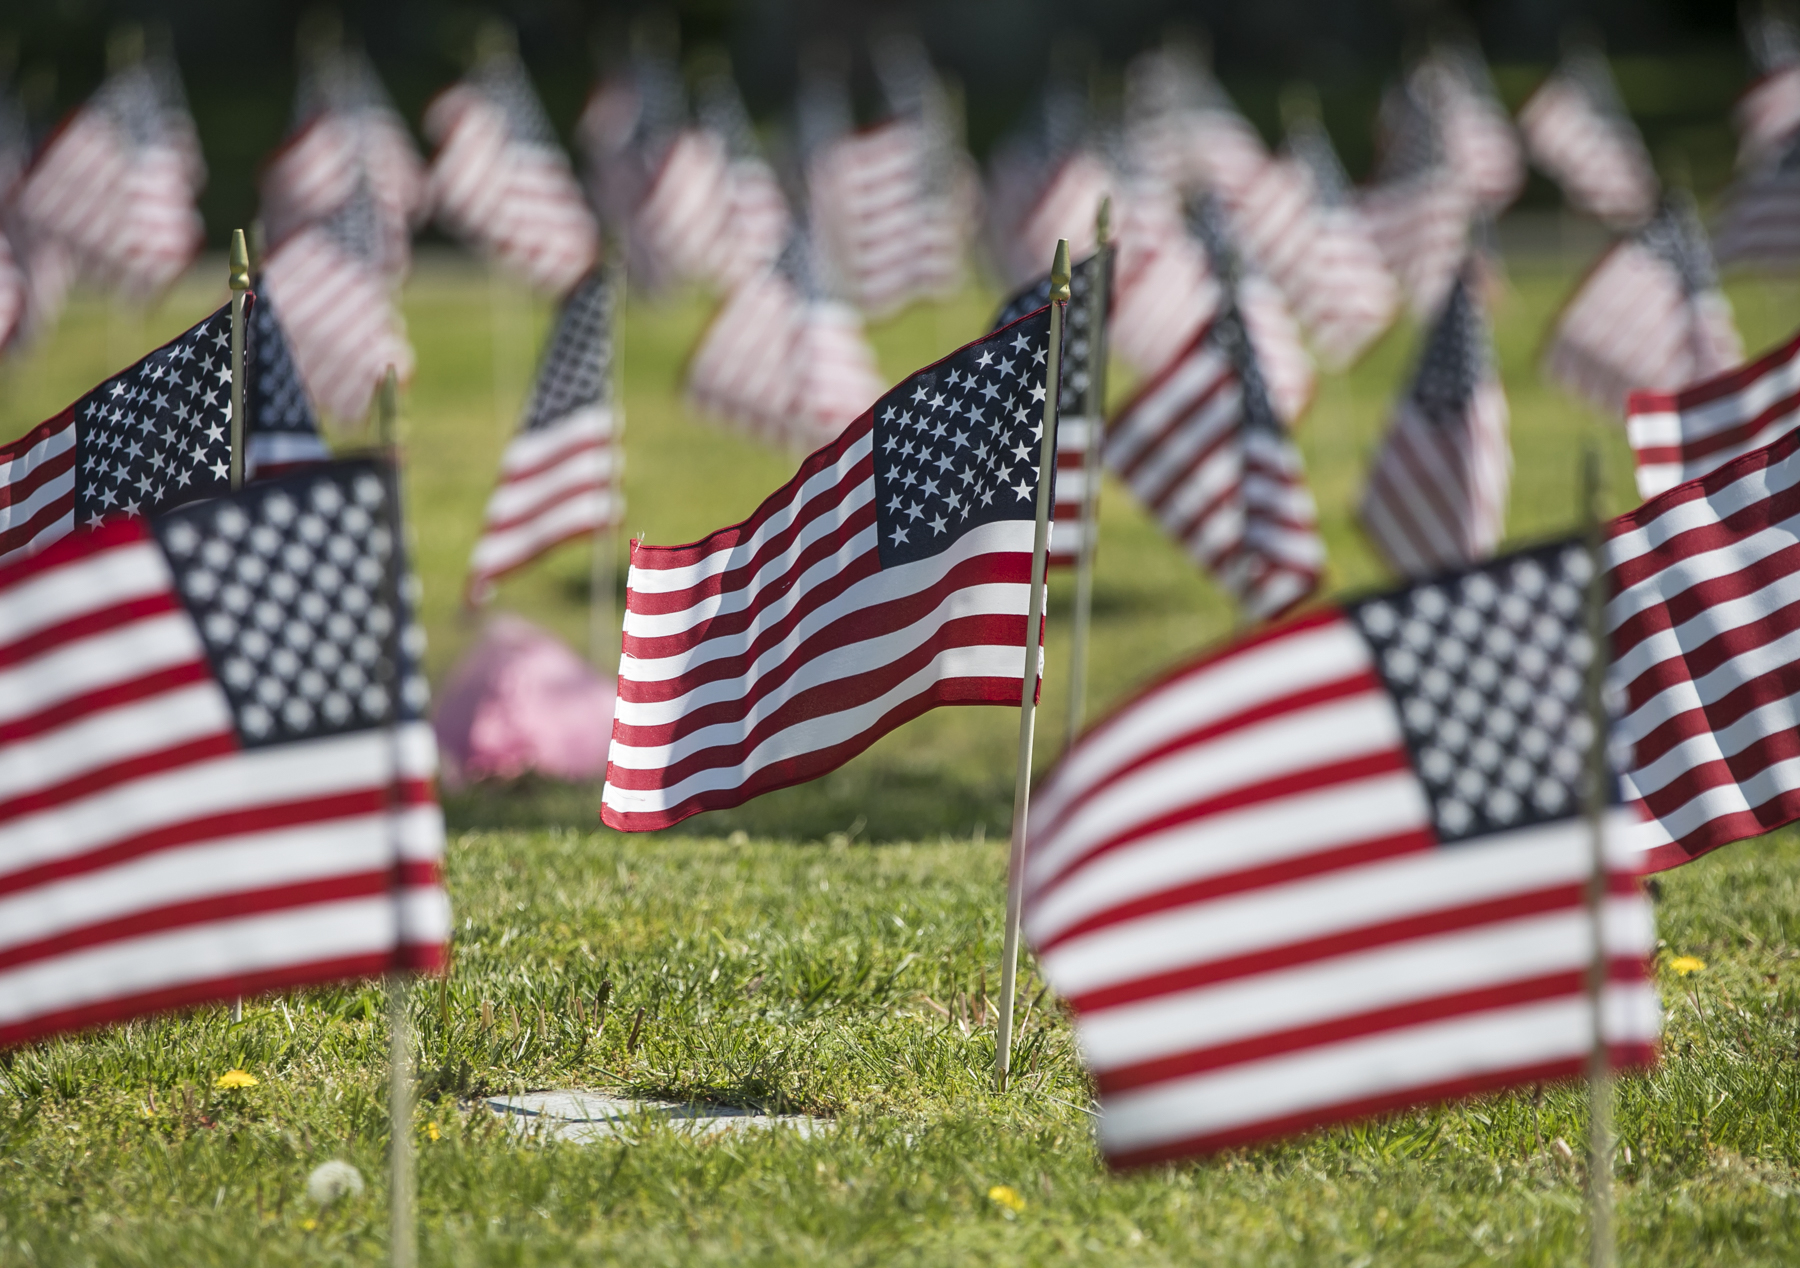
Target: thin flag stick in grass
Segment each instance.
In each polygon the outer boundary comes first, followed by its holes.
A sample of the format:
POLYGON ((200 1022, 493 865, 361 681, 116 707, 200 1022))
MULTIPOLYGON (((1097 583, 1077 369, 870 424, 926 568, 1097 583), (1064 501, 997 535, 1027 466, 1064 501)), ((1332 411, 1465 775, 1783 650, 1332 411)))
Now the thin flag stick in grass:
MULTIPOLYGON (((244 230, 234 229, 229 250, 228 279, 231 297, 230 353, 231 357, 229 481, 232 490, 239 490, 244 483, 246 466, 245 371, 245 306, 250 283, 248 246, 244 230)), ((231 1009, 231 1021, 238 1024, 243 1018, 243 997, 234 997, 231 1009)))
POLYGON ((1087 369, 1082 412, 1086 432, 1075 592, 1070 645, 1069 694, 1065 749, 1073 744, 1084 722, 1088 650, 1091 622, 1093 572, 1102 463, 1101 459, 1105 402, 1105 374, 1108 354, 1107 323, 1112 247, 1110 236, 1111 201, 1109 196, 1101 200, 1096 217, 1096 243, 1100 258, 1089 297, 1087 369))
POLYGON ((1612 1179, 1612 1079, 1603 1005, 1608 977, 1608 959, 1604 933, 1604 910, 1609 886, 1604 823, 1611 772, 1603 685, 1609 658, 1603 652, 1607 638, 1605 618, 1606 574, 1602 550, 1603 520, 1600 509, 1599 456, 1591 445, 1584 454, 1582 488, 1586 538, 1592 567, 1586 597, 1588 634, 1593 650, 1588 667, 1584 701, 1591 727, 1585 813, 1589 830, 1592 865, 1586 892, 1593 949, 1586 981, 1594 1030, 1588 1070, 1590 1111, 1587 1188, 1591 1268, 1613 1268, 1615 1261, 1612 1179))
MULTIPOLYGON (((590 580, 589 629, 590 660, 600 672, 617 674, 622 647, 622 629, 614 603, 617 568, 617 547, 622 516, 616 508, 593 532, 590 580)), ((610 283, 613 316, 603 337, 612 340, 607 362, 611 381, 608 395, 612 417, 612 450, 615 463, 621 459, 624 424, 622 385, 624 314, 628 291, 628 278, 623 245, 617 241, 608 243, 614 275, 610 283)), ((613 475, 615 491, 623 489, 622 473, 613 475)))
MULTIPOLYGON (((395 1268, 414 1268, 417 1258, 411 1123, 415 1093, 414 1046, 410 1014, 410 987, 405 971, 396 970, 387 979, 390 1048, 389 1097, 390 1138, 389 1231, 390 1264, 395 1268)), ((377 393, 378 442, 393 464, 396 490, 401 487, 398 430, 397 372, 390 364, 377 393)), ((391 707, 398 714, 401 689, 400 644, 402 622, 397 620, 387 635, 386 659, 391 707)), ((395 858, 399 861, 400 845, 397 833, 398 787, 390 787, 390 831, 395 831, 395 858)), ((391 727, 389 741, 395 745, 394 770, 401 770, 397 727, 391 727)), ((404 526, 404 515, 396 509, 395 524, 404 526)), ((392 584, 404 585, 398 577, 392 584)))
POLYGON ((1052 505, 1063 322, 1070 295, 1071 267, 1067 239, 1059 239, 1051 271, 1049 334, 1037 486, 1036 513, 1021 693, 1021 708, 1009 863, 994 1074, 995 1090, 1004 1091, 1009 1067, 1024 880, 1024 862, 1037 696, 1044 657, 1039 633, 1044 615, 1049 521, 1052 505))

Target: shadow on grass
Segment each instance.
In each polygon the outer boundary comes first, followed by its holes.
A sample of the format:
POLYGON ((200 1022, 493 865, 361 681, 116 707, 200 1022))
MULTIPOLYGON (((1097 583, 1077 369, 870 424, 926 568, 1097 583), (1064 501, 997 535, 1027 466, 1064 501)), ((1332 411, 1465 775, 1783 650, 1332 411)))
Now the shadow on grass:
MULTIPOLYGON (((739 807, 699 815, 668 831, 669 835, 727 836, 740 831, 754 839, 816 841, 836 836, 871 843, 968 836, 978 830, 989 836, 1006 833, 1011 818, 1010 784, 984 779, 980 774, 865 761, 802 785, 767 794, 739 807)), ((572 784, 529 775, 510 781, 488 781, 442 797, 447 823, 452 832, 561 827, 598 828, 601 783, 572 784)))

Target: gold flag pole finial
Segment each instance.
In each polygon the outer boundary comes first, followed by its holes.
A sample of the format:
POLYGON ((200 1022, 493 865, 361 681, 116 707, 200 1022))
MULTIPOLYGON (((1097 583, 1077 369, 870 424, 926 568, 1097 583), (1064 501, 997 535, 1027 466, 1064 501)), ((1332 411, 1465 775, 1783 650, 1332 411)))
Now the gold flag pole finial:
POLYGON ((1051 286, 1049 298, 1052 303, 1065 303, 1069 301, 1071 294, 1070 286, 1072 273, 1067 239, 1058 239, 1050 275, 1051 286))
POLYGON ((1110 194, 1103 196, 1098 208, 1096 219, 1096 227, 1097 245, 1102 248, 1110 244, 1111 238, 1111 226, 1112 202, 1110 194))
POLYGON ((245 348, 244 327, 245 304, 250 284, 248 247, 244 230, 235 229, 232 236, 229 255, 229 284, 231 295, 230 484, 233 490, 241 488, 245 480, 244 353, 245 348))

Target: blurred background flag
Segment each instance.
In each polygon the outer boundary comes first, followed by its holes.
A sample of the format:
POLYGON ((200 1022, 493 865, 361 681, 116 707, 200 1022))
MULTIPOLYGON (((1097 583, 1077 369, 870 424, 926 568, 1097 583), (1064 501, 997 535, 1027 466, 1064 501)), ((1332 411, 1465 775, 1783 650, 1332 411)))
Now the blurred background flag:
POLYGON ((1800 263, 1800 136, 1794 137, 1759 166, 1741 173, 1726 192, 1716 223, 1714 247, 1721 264, 1742 263, 1792 267, 1800 263))
POLYGON ((273 303, 264 295, 251 304, 247 320, 245 406, 245 475, 251 479, 276 477, 330 459, 273 303))
POLYGON ((1305 186, 1313 214, 1297 218, 1285 232, 1294 236, 1264 255, 1320 360, 1328 369, 1341 370, 1355 362, 1394 321, 1400 305, 1399 289, 1355 200, 1351 184, 1318 113, 1299 108, 1288 125, 1281 159, 1305 186), (1274 261, 1288 261, 1283 269, 1274 261))
POLYGON ((567 293, 596 262, 599 250, 598 227, 508 33, 498 26, 487 28, 477 62, 461 82, 437 96, 426 110, 425 131, 438 147, 432 163, 430 181, 438 219, 450 233, 496 259, 540 289, 559 296, 567 293))
POLYGON ((764 156, 752 122, 730 68, 729 58, 721 54, 708 61, 696 89, 696 115, 701 128, 718 139, 726 158, 724 210, 714 281, 725 287, 732 287, 778 259, 794 229, 794 218, 776 175, 764 156))
POLYGON ((1793 775, 1800 752, 1800 660, 1795 632, 1800 626, 1800 554, 1794 546, 1794 508, 1800 489, 1800 433, 1791 430, 1768 447, 1745 454, 1696 481, 1676 486, 1610 525, 1605 555, 1612 592, 1604 615, 1614 651, 1609 684, 1622 700, 1621 740, 1633 746, 1628 783, 1656 817, 1656 841, 1646 857, 1649 870, 1670 868, 1728 842, 1764 833, 1800 817, 1800 781, 1793 775))
POLYGON ((1438 123, 1446 161, 1471 195, 1480 214, 1492 220, 1516 201, 1524 187, 1527 173, 1522 143, 1496 92, 1478 44, 1470 39, 1437 44, 1412 72, 1438 123))
POLYGON ((830 442, 882 393, 884 382, 856 309, 829 294, 806 227, 796 226, 780 258, 734 288, 715 313, 689 362, 686 391, 696 407, 740 424, 767 439, 803 451, 830 442))
POLYGON ((1312 613, 1181 668, 1089 732, 1051 773, 1036 799, 1027 864, 1025 927, 1048 983, 1074 1007, 1080 1045, 1100 1094, 1100 1144, 1114 1166, 1140 1165, 1254 1143, 1419 1104, 1582 1073, 1601 1021, 1614 1067, 1654 1061, 1660 1010, 1648 970, 1655 932, 1622 832, 1629 810, 1609 810, 1604 930, 1607 980, 1598 1018, 1587 986, 1595 934, 1585 895, 1594 866, 1591 824, 1581 816, 1586 755, 1596 737, 1583 709, 1584 675, 1594 650, 1583 624, 1591 559, 1581 543, 1564 543, 1508 557, 1350 606, 1312 613))
POLYGON ((268 246, 277 249, 301 229, 323 222, 366 189, 374 204, 379 228, 375 261, 380 271, 394 280, 404 276, 410 263, 410 237, 428 213, 426 168, 404 120, 396 111, 363 49, 326 37, 302 48, 291 132, 265 162, 258 183, 261 216, 268 246))
POLYGON ((1379 158, 1374 182, 1360 194, 1359 205, 1375 241, 1407 297, 1414 316, 1424 319, 1436 311, 1462 264, 1479 201, 1477 193, 1449 162, 1442 134, 1442 122, 1433 115, 1433 104, 1419 83, 1410 81, 1392 87, 1382 100, 1378 123, 1379 158))
POLYGON ((1077 81, 1066 51, 1060 59, 1055 53, 1048 78, 1026 111, 1023 122, 997 143, 987 162, 986 198, 987 244, 1007 284, 1019 288, 1042 278, 1044 259, 1053 255, 1058 239, 1068 240, 1073 258, 1083 258, 1094 252, 1096 211, 1115 183, 1090 111, 1086 84, 1077 81))
MULTIPOLYGON (((1110 264, 1111 254, 1092 253, 1075 265, 1070 276, 1070 296, 1066 313, 1058 414, 1055 495, 1052 511, 1052 531, 1047 559, 1049 566, 1074 566, 1081 552, 1084 530, 1083 509, 1087 478, 1089 445, 1098 441, 1099 421, 1085 414, 1089 385, 1089 360, 1094 338, 1104 339, 1104 331, 1091 330, 1095 286, 1100 283, 1102 269, 1110 264)), ((1052 285, 1048 272, 1034 284, 1023 289, 1006 302, 990 326, 996 331, 1049 304, 1052 285)))
POLYGON ((1657 211, 1659 183, 1640 134, 1620 100, 1605 55, 1597 48, 1579 44, 1567 50, 1562 62, 1519 110, 1519 125, 1533 161, 1557 182, 1570 205, 1618 229, 1639 226, 1657 211))
POLYGON ((1720 290, 1711 252, 1690 197, 1678 190, 1663 201, 1654 217, 1603 255, 1560 314, 1545 356, 1545 372, 1575 393, 1614 413, 1622 413, 1633 389, 1670 390, 1720 372, 1742 361, 1742 346, 1728 301, 1720 290))
POLYGON ((415 358, 393 296, 391 280, 383 271, 383 234, 380 210, 368 180, 359 177, 353 196, 319 222, 305 226, 283 241, 262 262, 259 285, 274 301, 281 314, 295 364, 313 400, 342 423, 354 423, 365 417, 377 387, 390 365, 404 382, 412 372, 415 358))
POLYGON ((1166 533, 1230 592, 1253 620, 1278 616, 1317 588, 1325 553, 1316 528, 1316 511, 1294 448, 1271 401, 1256 352, 1234 298, 1228 293, 1182 354, 1143 387, 1110 424, 1105 441, 1105 461, 1149 508, 1166 533))
POLYGON ((583 178, 591 205, 597 209, 608 234, 629 247, 628 265, 634 289, 642 293, 662 290, 670 281, 667 262, 659 257, 646 235, 641 210, 672 146, 688 122, 687 94, 677 59, 679 35, 653 22, 639 22, 626 63, 605 72, 589 94, 577 124, 576 139, 583 166, 583 178))
POLYGON ((1800 36, 1789 12, 1777 10, 1771 5, 1756 7, 1746 4, 1741 11, 1745 41, 1757 77, 1739 98, 1733 113, 1739 136, 1738 167, 1745 171, 1758 169, 1786 151, 1800 129, 1800 36))
POLYGON ((1636 479, 1639 496, 1648 500, 1676 486, 1695 479, 1744 454, 1771 444, 1800 424, 1800 341, 1799 337, 1745 365, 1672 392, 1637 391, 1629 396, 1626 429, 1636 460, 1636 479))
POLYGON ((86 394, 67 409, 0 450, 0 560, 35 552, 68 535, 79 525, 93 526, 116 516, 141 517, 193 500, 217 496, 230 488, 230 312, 229 305, 86 394))
POLYGON ((6 670, 5 798, 0 807, 0 1041, 6 1044, 148 1012, 349 977, 441 967, 449 934, 449 908, 439 875, 444 833, 431 783, 435 760, 418 663, 423 639, 411 621, 391 471, 356 461, 250 486, 152 520, 113 520, 0 569, 0 615, 6 670), (271 640, 260 614, 267 611, 285 637, 271 640))
POLYGON ((905 721, 939 704, 1019 704, 1031 564, 1049 327, 1049 310, 1041 310, 910 376, 867 410, 744 521, 683 548, 633 544, 615 725, 601 815, 607 826, 629 831, 664 828, 702 810, 722 808, 829 772, 905 721))
POLYGON ((1360 510, 1362 524, 1386 559, 1403 575, 1417 577, 1478 561, 1491 553, 1502 537, 1512 464, 1508 432, 1508 408, 1481 299, 1479 271, 1472 257, 1459 275, 1427 335, 1413 381, 1397 405, 1385 439, 1373 462, 1360 510))
POLYGON ((115 67, 87 102, 67 117, 42 147, 17 192, 17 211, 33 234, 62 242, 80 269, 99 284, 141 302, 156 298, 184 271, 200 248, 204 230, 195 203, 205 179, 196 130, 188 112, 174 60, 161 49, 145 55, 141 28, 122 30, 109 51, 115 67))
POLYGON ((596 268, 580 281, 560 306, 521 428, 502 455, 499 485, 489 499, 482 531, 471 556, 467 592, 471 603, 486 603, 497 579, 563 542, 617 525, 623 516, 622 451, 613 397, 612 373, 617 304, 616 281, 606 270, 596 268))

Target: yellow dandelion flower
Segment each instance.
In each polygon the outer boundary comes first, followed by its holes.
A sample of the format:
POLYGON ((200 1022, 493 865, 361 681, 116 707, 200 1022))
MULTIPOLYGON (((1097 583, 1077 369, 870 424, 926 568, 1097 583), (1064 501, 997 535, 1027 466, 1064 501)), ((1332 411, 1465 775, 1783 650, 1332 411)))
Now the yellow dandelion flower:
POLYGON ((310 1231, 316 1229, 317 1225, 317 1221, 311 1217, 301 1221, 300 1227, 303 1231, 310 1231))
POLYGON ((434 1122, 428 1122, 426 1126, 426 1133, 429 1139, 434 1142, 440 1140, 441 1136, 440 1130, 438 1124, 434 1122))
POLYGON ((990 1201, 1014 1213, 1022 1212, 1026 1206, 1026 1202, 1016 1189, 1007 1185, 995 1185, 988 1190, 987 1196, 990 1201))
POLYGON ((253 1087, 258 1085, 259 1081, 256 1077, 241 1069, 234 1068, 219 1076, 215 1081, 215 1087, 223 1089, 232 1089, 253 1087))
POLYGON ((1680 976, 1688 976, 1705 970, 1706 964, 1702 959, 1690 955, 1674 956, 1669 962, 1669 967, 1680 976))

